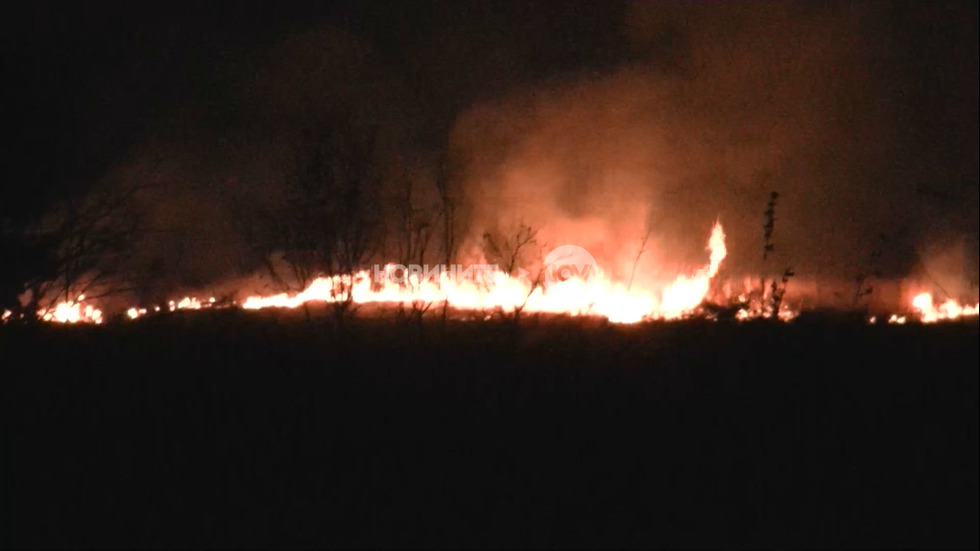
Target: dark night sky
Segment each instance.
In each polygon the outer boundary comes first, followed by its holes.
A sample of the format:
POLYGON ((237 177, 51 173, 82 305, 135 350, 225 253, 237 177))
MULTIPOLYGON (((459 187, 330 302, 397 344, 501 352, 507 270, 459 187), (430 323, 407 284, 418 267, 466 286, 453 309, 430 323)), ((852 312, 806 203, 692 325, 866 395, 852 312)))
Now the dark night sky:
MULTIPOLYGON (((603 205, 608 192, 626 194, 652 206, 638 216, 666 239, 681 233, 695 235, 688 249, 697 257, 705 221, 723 215, 736 250, 755 235, 766 192, 775 187, 787 196, 784 217, 798 222, 782 235, 794 248, 812 250, 816 267, 838 252, 850 262, 866 253, 869 235, 910 226, 920 236, 909 247, 966 238, 976 272, 978 131, 977 6, 969 3, 786 3, 466 2, 431 2, 191 3, 148 5, 89 3, 61 6, 37 2, 8 11, 4 33, 5 123, 18 145, 7 149, 9 171, 4 211, 40 212, 53 196, 92 185, 115 166, 134 162, 144 144, 173 144, 191 136, 186 149, 211 160, 209 171, 248 180, 223 154, 222 144, 252 158, 264 138, 308 115, 300 106, 303 96, 355 98, 379 111, 400 136, 397 151, 419 156, 452 145, 463 150, 471 199, 493 207, 475 210, 474 225, 515 206, 510 191, 526 189, 522 174, 547 174, 537 190, 549 197, 567 197, 570 189, 603 205), (609 166, 628 171, 627 184, 607 184, 609 166), (321 77, 303 76, 330 64, 321 77)), ((569 216, 591 215, 584 202, 554 199, 554 208, 569 216)), ((606 237, 642 232, 642 228, 611 226, 606 237)), ((895 270, 911 270, 898 259, 895 270)))
POLYGON ((165 125, 191 104, 213 102, 224 107, 234 101, 235 72, 277 43, 316 28, 332 27, 349 32, 370 45, 390 69, 400 71, 399 78, 416 80, 420 93, 428 96, 427 115, 435 117, 431 139, 443 140, 455 113, 480 97, 491 97, 513 85, 561 72, 604 67, 620 61, 625 46, 618 32, 624 15, 622 3, 510 2, 339 2, 277 3, 252 1, 228 5, 173 2, 157 9, 118 3, 54 4, 39 2, 20 6, 10 15, 4 37, 6 84, 5 116, 22 139, 23 152, 31 156, 53 154, 62 160, 47 168, 58 173, 43 178, 48 186, 65 177, 84 183, 158 125, 165 125))

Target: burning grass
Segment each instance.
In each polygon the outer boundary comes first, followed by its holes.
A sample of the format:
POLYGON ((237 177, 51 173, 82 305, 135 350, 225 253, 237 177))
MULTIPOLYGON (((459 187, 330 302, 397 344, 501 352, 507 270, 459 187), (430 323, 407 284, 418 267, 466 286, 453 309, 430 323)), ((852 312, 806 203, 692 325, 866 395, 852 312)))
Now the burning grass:
MULTIPOLYGON (((517 250, 504 270, 495 265, 479 273, 480 277, 458 277, 457 272, 411 273, 406 266, 400 266, 403 276, 394 282, 387 278, 397 268, 390 264, 383 270, 365 270, 343 275, 317 277, 299 292, 268 295, 248 295, 238 302, 188 296, 151 307, 136 305, 125 308, 125 317, 135 319, 151 313, 233 307, 251 310, 277 308, 309 310, 311 304, 333 304, 335 314, 344 316, 366 305, 392 305, 398 313, 409 307, 413 317, 420 318, 435 306, 445 314, 452 308, 459 318, 488 319, 495 316, 511 316, 516 319, 522 314, 559 314, 571 316, 597 316, 615 323, 635 323, 654 320, 675 320, 696 317, 708 319, 730 318, 742 321, 761 318, 790 321, 801 313, 785 300, 788 282, 796 274, 788 267, 783 273, 780 285, 775 278, 767 285, 764 277, 758 290, 746 283, 737 295, 731 282, 720 283, 717 276, 727 255, 724 231, 720 222, 715 222, 707 243, 708 263, 692 273, 679 273, 673 280, 654 287, 633 286, 633 276, 645 242, 636 256, 628 285, 617 281, 591 264, 587 265, 582 276, 574 266, 542 266, 536 276, 524 268, 516 272, 517 250), (558 268, 574 268, 574 275, 557 281, 553 280, 558 268)), ((951 298, 938 305, 930 293, 917 293, 905 311, 886 314, 881 320, 901 324, 911 319, 925 323, 977 316, 980 304, 964 305, 951 298)), ((38 318, 48 322, 101 324, 105 318, 103 311, 80 295, 76 301, 61 301, 37 312, 38 318)), ((774 224, 774 202, 778 194, 773 192, 766 214, 764 259, 775 249, 771 241, 774 224)), ((871 288, 865 289, 866 275, 858 279, 859 290, 852 305, 871 288)), ((12 313, 6 310, 2 321, 10 321, 12 313)), ((878 322, 879 315, 866 317, 870 323, 878 322)), ((370 310, 384 311, 383 307, 370 310)))

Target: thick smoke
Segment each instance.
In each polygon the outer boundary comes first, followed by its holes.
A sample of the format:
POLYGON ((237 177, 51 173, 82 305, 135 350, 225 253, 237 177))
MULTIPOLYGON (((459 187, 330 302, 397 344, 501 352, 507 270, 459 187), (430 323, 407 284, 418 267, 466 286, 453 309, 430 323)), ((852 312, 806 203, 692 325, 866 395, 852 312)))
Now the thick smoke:
POLYGON ((262 227, 290 217, 281 199, 302 131, 326 124, 338 107, 379 133, 378 174, 391 186, 408 179, 419 183, 417 197, 431 197, 439 150, 446 148, 463 201, 459 206, 462 261, 480 257, 485 232, 506 236, 523 224, 539 230, 537 254, 564 243, 585 246, 613 278, 629 280, 642 239, 648 239, 635 275, 639 283, 667 280, 706 263, 705 246, 712 223, 720 218, 729 239, 722 277, 736 279, 795 268, 798 280, 848 286, 857 273, 879 271, 888 279, 914 278, 953 294, 977 293, 977 15, 963 6, 905 6, 893 4, 689 3, 640 2, 628 7, 603 63, 566 64, 556 71, 519 71, 521 55, 532 59, 541 45, 526 38, 508 44, 507 33, 485 34, 466 48, 467 31, 435 28, 438 47, 413 49, 404 63, 381 56, 368 40, 326 26, 288 37, 259 55, 248 54, 225 65, 207 90, 218 90, 183 107, 149 143, 141 144, 121 166, 121 181, 159 183, 155 193, 144 194, 151 229, 133 254, 134 274, 164 290, 233 281, 262 269, 262 227), (775 254, 761 266, 763 213, 770 191, 781 193, 776 209, 775 254), (474 77, 501 73, 500 84, 474 91, 474 77), (431 135, 448 135, 443 144, 432 144, 431 135))
MULTIPOLYGON (((679 269, 705 262, 704 246, 712 221, 720 217, 729 236, 728 276, 760 272, 763 214, 770 190, 780 192, 770 272, 792 265, 803 278, 847 281, 862 271, 879 270, 891 278, 921 274, 963 291, 964 280, 976 282, 977 143, 976 82, 957 76, 976 64, 975 34, 972 52, 940 51, 955 72, 949 74, 917 64, 919 44, 906 44, 907 15, 900 6, 862 4, 821 6, 780 3, 643 3, 629 10, 626 31, 636 56, 605 75, 576 75, 522 88, 499 100, 486 102, 465 112, 454 129, 453 142, 466 158, 468 189, 475 208, 473 235, 496 223, 511 228, 517 219, 538 227, 549 244, 576 243, 589 249, 619 277, 628 269, 644 235, 651 234, 641 273, 671 277, 679 269), (935 201, 932 186, 955 190, 961 203, 935 201), (869 258, 878 247, 886 249, 873 266, 869 258)), ((928 21, 934 35, 970 31, 937 8, 928 21)))

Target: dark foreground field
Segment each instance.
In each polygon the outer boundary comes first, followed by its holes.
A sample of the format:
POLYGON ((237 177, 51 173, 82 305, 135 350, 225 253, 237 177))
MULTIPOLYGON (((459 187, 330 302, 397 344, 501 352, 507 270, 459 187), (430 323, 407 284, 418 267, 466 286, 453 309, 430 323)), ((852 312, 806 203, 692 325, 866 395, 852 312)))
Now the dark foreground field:
POLYGON ((936 326, 869 326, 825 322, 739 325, 707 322, 621 327, 590 321, 523 320, 521 328, 491 322, 417 326, 361 320, 340 335, 324 324, 227 311, 164 318, 108 327, 0 328, 3 444, 2 537, 6 546, 578 546, 769 545, 792 546, 973 546, 978 541, 978 324, 936 326))

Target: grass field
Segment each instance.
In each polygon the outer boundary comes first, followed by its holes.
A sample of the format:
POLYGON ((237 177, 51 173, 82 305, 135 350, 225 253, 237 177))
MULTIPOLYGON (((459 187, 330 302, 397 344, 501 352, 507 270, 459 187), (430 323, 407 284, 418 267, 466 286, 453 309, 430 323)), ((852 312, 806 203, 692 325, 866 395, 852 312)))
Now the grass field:
POLYGON ((0 327, 3 447, 3 544, 11 547, 92 546, 707 546, 973 546, 978 542, 978 324, 889 326, 802 319, 790 324, 699 322, 618 326, 587 319, 526 318, 518 325, 501 321, 414 324, 358 317, 341 329, 297 316, 228 310, 167 316, 99 327, 0 327))

